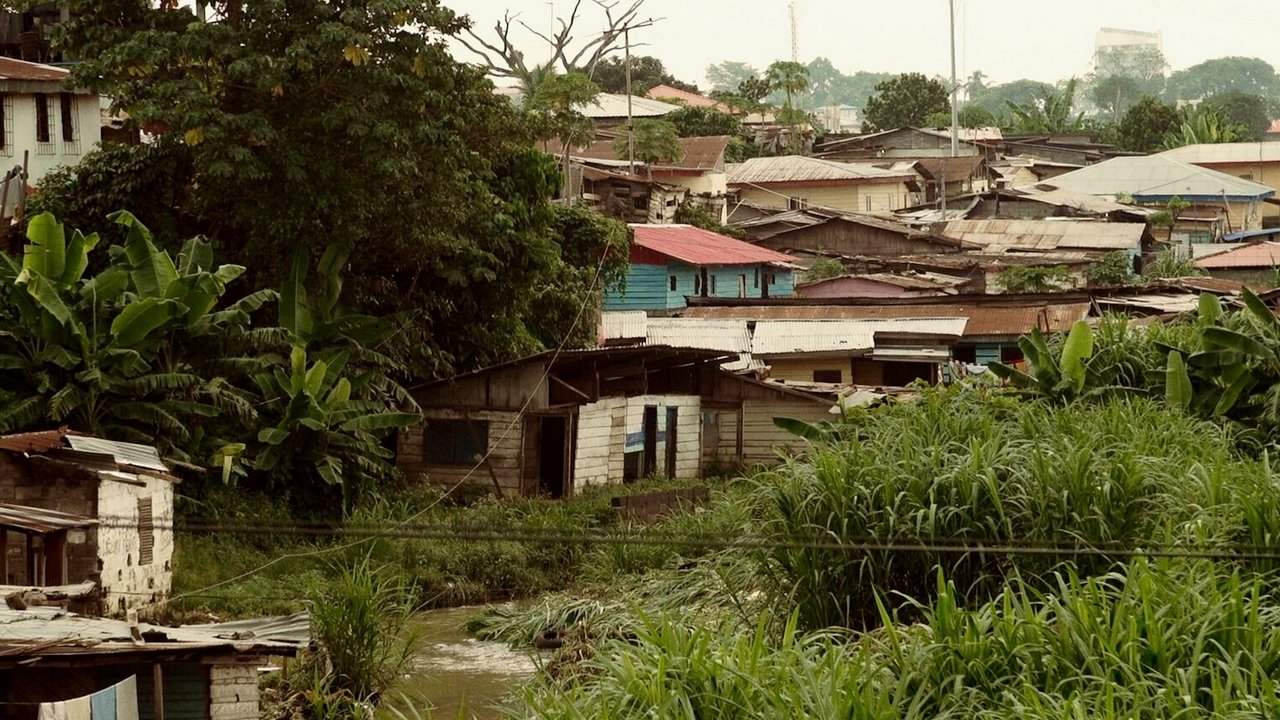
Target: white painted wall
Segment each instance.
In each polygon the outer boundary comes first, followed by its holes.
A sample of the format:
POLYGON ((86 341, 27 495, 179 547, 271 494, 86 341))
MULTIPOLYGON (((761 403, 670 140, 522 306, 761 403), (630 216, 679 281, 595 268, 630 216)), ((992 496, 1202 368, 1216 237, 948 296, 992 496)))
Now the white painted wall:
POLYGON ((699 396, 643 395, 625 398, 607 398, 580 407, 577 426, 577 445, 574 466, 575 487, 579 489, 599 484, 621 484, 623 475, 623 454, 629 450, 640 450, 642 446, 644 408, 649 404, 657 407, 659 439, 656 452, 659 473, 664 473, 668 432, 666 425, 668 408, 677 408, 676 438, 677 442, 676 475, 681 478, 695 478, 700 476, 701 436, 702 424, 699 396))
POLYGON ((48 143, 37 143, 37 125, 36 96, 32 94, 9 93, 4 96, 5 137, 4 147, 0 149, 0 175, 22 162, 24 151, 28 153, 28 183, 37 187, 46 174, 58 167, 74 164, 101 142, 100 100, 97 95, 73 94, 73 142, 64 142, 62 132, 61 102, 59 93, 48 93, 50 132, 48 143))
POLYGON ((110 475, 102 473, 98 493, 98 517, 107 519, 97 530, 103 599, 107 611, 113 613, 152 602, 170 593, 172 581, 171 562, 174 548, 173 525, 173 484, 171 480, 148 475, 137 475, 143 486, 112 479, 110 475), (138 527, 138 499, 147 497, 152 498, 152 516, 154 537, 152 563, 139 565, 141 537, 138 527))

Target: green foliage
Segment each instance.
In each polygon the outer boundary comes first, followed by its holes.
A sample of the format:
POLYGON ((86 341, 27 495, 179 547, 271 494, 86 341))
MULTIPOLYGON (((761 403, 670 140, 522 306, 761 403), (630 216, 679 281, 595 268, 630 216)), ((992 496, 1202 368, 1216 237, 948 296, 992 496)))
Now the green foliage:
POLYGON ((1153 96, 1143 96, 1138 102, 1127 110, 1120 121, 1118 129, 1118 143, 1121 149, 1136 152, 1152 152, 1160 148, 1166 136, 1178 132, 1181 124, 1181 116, 1173 105, 1164 104, 1153 96))
POLYGON ((767 68, 763 78, 774 91, 781 91, 786 95, 785 108, 796 108, 794 100, 797 95, 808 88, 809 80, 807 67, 797 62, 789 61, 776 61, 767 68))
POLYGON ((804 282, 810 282, 842 276, 845 272, 843 264, 837 258, 831 258, 819 257, 812 261, 808 267, 804 270, 804 282))
POLYGON ((1019 106, 1024 106, 1035 101, 1046 93, 1054 90, 1053 86, 1047 83, 1025 79, 1021 79, 994 86, 982 86, 970 89, 970 105, 983 109, 998 119, 1001 126, 1008 126, 1007 116, 1009 103, 1019 106))
POLYGON ((875 86, 876 94, 867 101, 865 112, 865 129, 869 131, 888 130, 904 126, 923 126, 932 113, 950 113, 949 93, 942 83, 918 73, 906 73, 889 80, 883 81, 875 86))
POLYGON ((680 137, 697 137, 723 135, 737 136, 742 133, 742 126, 739 118, 712 108, 683 107, 664 116, 664 119, 674 125, 680 137))
MULTIPOLYGON (((634 95, 643 96, 652 88, 659 85, 666 85, 690 92, 699 93, 698 87, 694 84, 682 82, 669 73, 660 59, 652 56, 633 56, 631 58, 631 88, 634 95)), ((626 93, 626 61, 623 57, 612 56, 603 58, 592 67, 591 78, 600 88, 603 93, 626 93)))
POLYGON ((1112 75, 1096 81, 1090 87, 1089 95, 1093 102, 1108 118, 1110 122, 1117 123, 1142 97, 1150 97, 1150 94, 1144 94, 1142 84, 1137 79, 1122 75, 1112 75))
POLYGON ((1085 362, 1092 356, 1094 348, 1092 332, 1088 324, 1083 320, 1075 322, 1056 359, 1043 334, 1037 327, 1031 334, 1020 338, 1018 344, 1026 361, 1030 366, 1030 375, 1003 363, 993 363, 988 366, 995 375, 1035 396, 1063 401, 1074 399, 1084 392, 1089 375, 1085 362))
POLYGON ((1143 268, 1142 276, 1149 279, 1187 277, 1201 276, 1208 273, 1197 265, 1193 259, 1172 251, 1164 251, 1157 254, 1154 260, 1147 262, 1143 268))
POLYGON ((701 203, 694 200, 685 200, 677 209, 671 220, 676 224, 687 224, 724 235, 741 239, 746 235, 741 231, 724 225, 701 203))
POLYGON ((133 150, 113 178, 110 155, 84 174, 83 187, 94 190, 80 205, 79 178, 45 188, 47 206, 89 214, 120 206, 120 196, 157 204, 147 217, 156 227, 203 234, 230 259, 251 269, 255 287, 275 286, 287 276, 297 248, 323 248, 335 237, 354 249, 348 270, 351 304, 365 314, 378 315, 408 307, 425 309, 408 331, 413 365, 424 373, 501 359, 530 350, 525 325, 530 298, 554 254, 545 225, 549 211, 527 214, 528 203, 547 205, 555 179, 527 169, 526 147, 540 124, 497 95, 480 69, 454 61, 447 44, 464 22, 436 1, 386 0, 355 11, 321 0, 218 3, 211 12, 220 22, 198 22, 188 6, 173 10, 137 0, 92 0, 78 4, 71 22, 59 26, 58 43, 78 59, 74 82, 108 97, 167 149, 180 148, 188 168, 133 150))
POLYGON ((1280 92, 1280 77, 1269 63, 1260 59, 1231 56, 1207 60, 1189 68, 1174 72, 1168 81, 1166 96, 1169 100, 1197 101, 1222 93, 1233 91, 1274 99, 1280 92))
POLYGON ((1036 97, 1021 104, 1006 99, 1006 107, 1011 114, 1013 129, 1018 132, 1032 134, 1053 134, 1081 132, 1086 126, 1082 113, 1074 113, 1075 95, 1077 81, 1072 77, 1060 91, 1045 89, 1040 91, 1036 97))
POLYGON ((1231 90, 1206 97, 1202 104, 1209 108, 1229 125, 1237 128, 1240 141, 1259 141, 1271 125, 1271 116, 1266 99, 1259 95, 1243 93, 1235 90, 1231 90))
POLYGON ((1177 130, 1166 135, 1163 140, 1163 147, 1168 149, 1197 144, 1232 143, 1240 140, 1243 128, 1232 123, 1223 113, 1213 106, 1204 104, 1194 107, 1189 107, 1183 110, 1180 124, 1177 130))
POLYGON ((1125 285, 1132 283, 1136 278, 1133 268, 1133 258, 1127 251, 1115 251, 1106 254, 1102 259, 1088 266, 1084 271, 1085 279, 1090 287, 1103 287, 1125 285))
POLYGON ((333 580, 310 590, 308 604, 313 636, 329 668, 321 685, 327 696, 349 694, 357 704, 377 704, 403 673, 412 660, 415 638, 407 626, 417 603, 410 589, 389 569, 375 567, 368 558, 339 571, 333 580))
POLYGON ((1004 293, 1045 293, 1058 292, 1071 285, 1073 281, 1069 269, 1065 266, 1011 265, 997 272, 996 283, 1004 293))
MULTIPOLYGON (((725 61, 707 66, 705 73, 713 91, 732 93, 738 92, 742 83, 758 78, 758 71, 752 66, 746 63, 735 61, 725 61)), ((763 95, 756 100, 763 100, 763 95)))
POLYGON ((667 120, 657 120, 647 119, 635 121, 634 127, 630 132, 615 139, 613 146, 615 157, 625 160, 632 151, 636 160, 646 164, 651 175, 653 164, 674 163, 683 159, 684 153, 676 126, 667 120))
MULTIPOLYGON (((967 103, 960 108, 958 112, 958 117, 959 125, 964 128, 977 128, 998 126, 998 122, 995 116, 988 110, 978 105, 967 103)), ((945 124, 949 125, 949 121, 945 124)))

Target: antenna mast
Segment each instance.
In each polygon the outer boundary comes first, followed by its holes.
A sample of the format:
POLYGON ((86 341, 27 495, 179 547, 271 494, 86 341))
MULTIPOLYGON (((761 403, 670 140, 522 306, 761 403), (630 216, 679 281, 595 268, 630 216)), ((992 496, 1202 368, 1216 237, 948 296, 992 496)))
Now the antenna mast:
POLYGON ((799 7, 798 0, 792 0, 789 4, 791 39, 791 58, 792 62, 799 63, 799 36, 798 29, 799 7))

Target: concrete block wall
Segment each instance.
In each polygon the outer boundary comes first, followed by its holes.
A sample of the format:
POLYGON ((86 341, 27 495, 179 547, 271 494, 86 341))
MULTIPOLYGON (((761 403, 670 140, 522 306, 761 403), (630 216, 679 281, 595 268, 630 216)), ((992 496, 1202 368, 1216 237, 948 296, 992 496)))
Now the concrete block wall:
POLYGON ((210 697, 209 717, 213 720, 258 720, 260 714, 259 681, 256 667, 252 665, 217 665, 210 668, 210 697))

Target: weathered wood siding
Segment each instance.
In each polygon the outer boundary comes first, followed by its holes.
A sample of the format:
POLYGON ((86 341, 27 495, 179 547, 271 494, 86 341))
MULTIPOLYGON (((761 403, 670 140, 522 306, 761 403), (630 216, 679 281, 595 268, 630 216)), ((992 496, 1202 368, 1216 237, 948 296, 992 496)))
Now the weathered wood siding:
POLYGON ((436 408, 423 408, 424 419, 440 419, 489 421, 487 468, 483 463, 477 468, 473 462, 463 465, 432 465, 427 463, 424 456, 424 437, 422 424, 405 430, 399 434, 396 465, 408 478, 428 482, 452 485, 461 481, 492 486, 493 481, 489 471, 490 466, 505 494, 518 495, 521 491, 521 466, 522 428, 517 411, 497 410, 478 410, 464 411, 436 408))
POLYGON ((540 382, 546 366, 542 363, 523 363, 515 366, 464 378, 451 383, 434 384, 427 390, 414 393, 415 400, 424 408, 489 408, 516 409, 527 406, 527 410, 536 411, 548 406, 548 382, 540 382), (535 395, 530 401, 529 393, 535 395))
POLYGON ((625 441, 624 423, 627 398, 607 398, 579 407, 577 449, 574 464, 574 484, 577 489, 614 482, 620 484, 622 477, 623 445, 625 441))
POLYGON ((765 207, 788 209, 788 198, 797 198, 805 200, 809 206, 857 212, 897 210, 911 205, 915 198, 903 181, 854 183, 850 184, 814 185, 791 185, 786 183, 761 187, 737 187, 741 200, 765 207))
POLYGON ((769 464, 778 462, 780 452, 796 452, 805 446, 804 440, 776 426, 772 420, 778 416, 813 422, 833 419, 834 415, 829 412, 831 406, 801 401, 754 399, 744 400, 743 415, 743 462, 750 464, 769 464))
POLYGON ((668 305, 668 267, 664 265, 655 265, 632 263, 628 268, 624 287, 615 286, 608 289, 605 294, 605 310, 613 311, 667 309, 668 305))
POLYGON ((853 256, 889 256, 896 257, 954 251, 953 247, 921 238, 912 238, 898 232, 836 219, 819 225, 794 230, 756 242, 761 246, 780 251, 799 251, 822 252, 853 256))
POLYGON ((676 440, 677 444, 676 476, 684 478, 698 477, 700 473, 701 434, 700 398, 696 396, 643 395, 627 398, 609 398, 579 407, 578 429, 574 468, 574 486, 579 489, 594 485, 623 483, 624 453, 643 450, 643 415, 646 406, 656 406, 658 423, 656 449, 657 471, 659 475, 665 473, 667 446, 670 441, 671 429, 667 425, 667 409, 677 408, 676 440))
POLYGON ((828 356, 792 357, 767 357, 762 359, 770 366, 769 378, 805 382, 814 381, 814 371, 839 371, 841 375, 841 382, 851 382, 851 356, 828 356))

